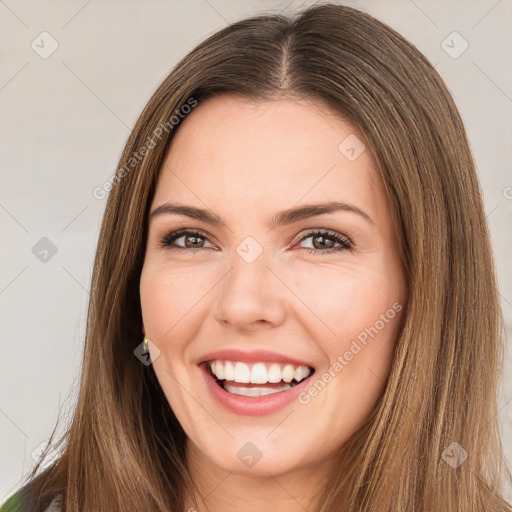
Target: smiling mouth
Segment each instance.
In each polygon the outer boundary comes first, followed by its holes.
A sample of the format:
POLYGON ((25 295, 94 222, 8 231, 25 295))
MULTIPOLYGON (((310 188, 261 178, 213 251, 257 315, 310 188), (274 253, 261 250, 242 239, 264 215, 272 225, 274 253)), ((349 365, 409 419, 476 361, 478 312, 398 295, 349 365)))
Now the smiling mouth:
MULTIPOLYGON (((282 377, 278 382, 265 382, 261 383, 249 382, 239 382, 234 380, 234 378, 218 378, 212 370, 212 363, 216 364, 212 361, 204 363, 205 370, 218 386, 229 393, 242 396, 255 397, 264 396, 270 394, 283 392, 287 391, 308 379, 315 373, 315 369, 311 367, 301 367, 304 371, 298 373, 294 372, 293 378, 289 379, 289 375, 285 381, 282 377)), ((269 380, 278 380, 275 378, 269 380)))

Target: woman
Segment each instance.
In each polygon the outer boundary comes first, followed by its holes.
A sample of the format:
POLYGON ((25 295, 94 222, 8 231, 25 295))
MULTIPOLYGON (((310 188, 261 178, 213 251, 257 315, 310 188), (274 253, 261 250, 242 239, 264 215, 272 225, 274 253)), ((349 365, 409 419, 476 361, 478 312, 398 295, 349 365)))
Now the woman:
POLYGON ((388 26, 353 8, 326 4, 307 9, 293 18, 263 15, 235 23, 211 36, 186 56, 158 88, 135 125, 112 181, 95 260, 82 376, 77 407, 58 461, 36 477, 36 467, 24 489, 3 507, 14 510, 44 510, 49 504, 62 510, 212 511, 265 510, 325 512, 340 511, 511 511, 502 496, 503 467, 498 433, 496 395, 502 355, 501 319, 490 244, 479 185, 461 118, 441 78, 420 52, 388 26))

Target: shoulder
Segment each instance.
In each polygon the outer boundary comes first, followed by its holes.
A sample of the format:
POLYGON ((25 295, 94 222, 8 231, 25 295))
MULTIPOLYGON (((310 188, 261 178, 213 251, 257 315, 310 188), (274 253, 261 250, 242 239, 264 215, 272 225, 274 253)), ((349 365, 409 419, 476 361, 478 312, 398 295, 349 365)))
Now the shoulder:
MULTIPOLYGON (((22 488, 10 497, 0 506, 0 512, 33 512, 30 507, 32 495, 28 489, 22 488)), ((58 497, 55 497, 47 507, 43 509, 43 512, 61 512, 62 510, 58 497)))
POLYGON ((20 490, 7 499, 0 507, 0 512, 29 512, 28 508, 29 506, 29 497, 25 491, 20 490))

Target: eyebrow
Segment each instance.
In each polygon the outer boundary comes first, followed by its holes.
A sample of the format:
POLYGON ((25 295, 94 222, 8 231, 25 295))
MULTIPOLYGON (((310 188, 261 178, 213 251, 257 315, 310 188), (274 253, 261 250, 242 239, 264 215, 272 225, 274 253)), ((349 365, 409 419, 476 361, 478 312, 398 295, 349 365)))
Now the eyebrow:
MULTIPOLYGON (((340 211, 350 212, 358 215, 374 226, 374 221, 361 209, 353 205, 341 202, 332 201, 324 203, 309 204, 295 207, 279 212, 267 222, 267 226, 270 230, 277 226, 287 225, 302 220, 324 214, 328 214, 340 211)), ((226 225, 222 219, 210 210, 174 203, 166 202, 151 212, 150 219, 165 214, 176 214, 199 220, 211 225, 220 227, 226 225)))

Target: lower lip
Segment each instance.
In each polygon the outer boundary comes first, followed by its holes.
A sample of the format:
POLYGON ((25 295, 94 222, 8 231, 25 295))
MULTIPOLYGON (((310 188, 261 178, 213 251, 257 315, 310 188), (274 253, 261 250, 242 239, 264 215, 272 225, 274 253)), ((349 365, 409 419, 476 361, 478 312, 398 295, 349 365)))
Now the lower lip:
POLYGON ((233 394, 222 388, 208 371, 205 365, 200 365, 199 370, 205 380, 206 385, 210 393, 216 401, 229 411, 237 415, 256 416, 270 415, 284 408, 298 398, 298 395, 308 387, 311 375, 295 386, 286 391, 277 392, 257 397, 251 397, 233 394))

